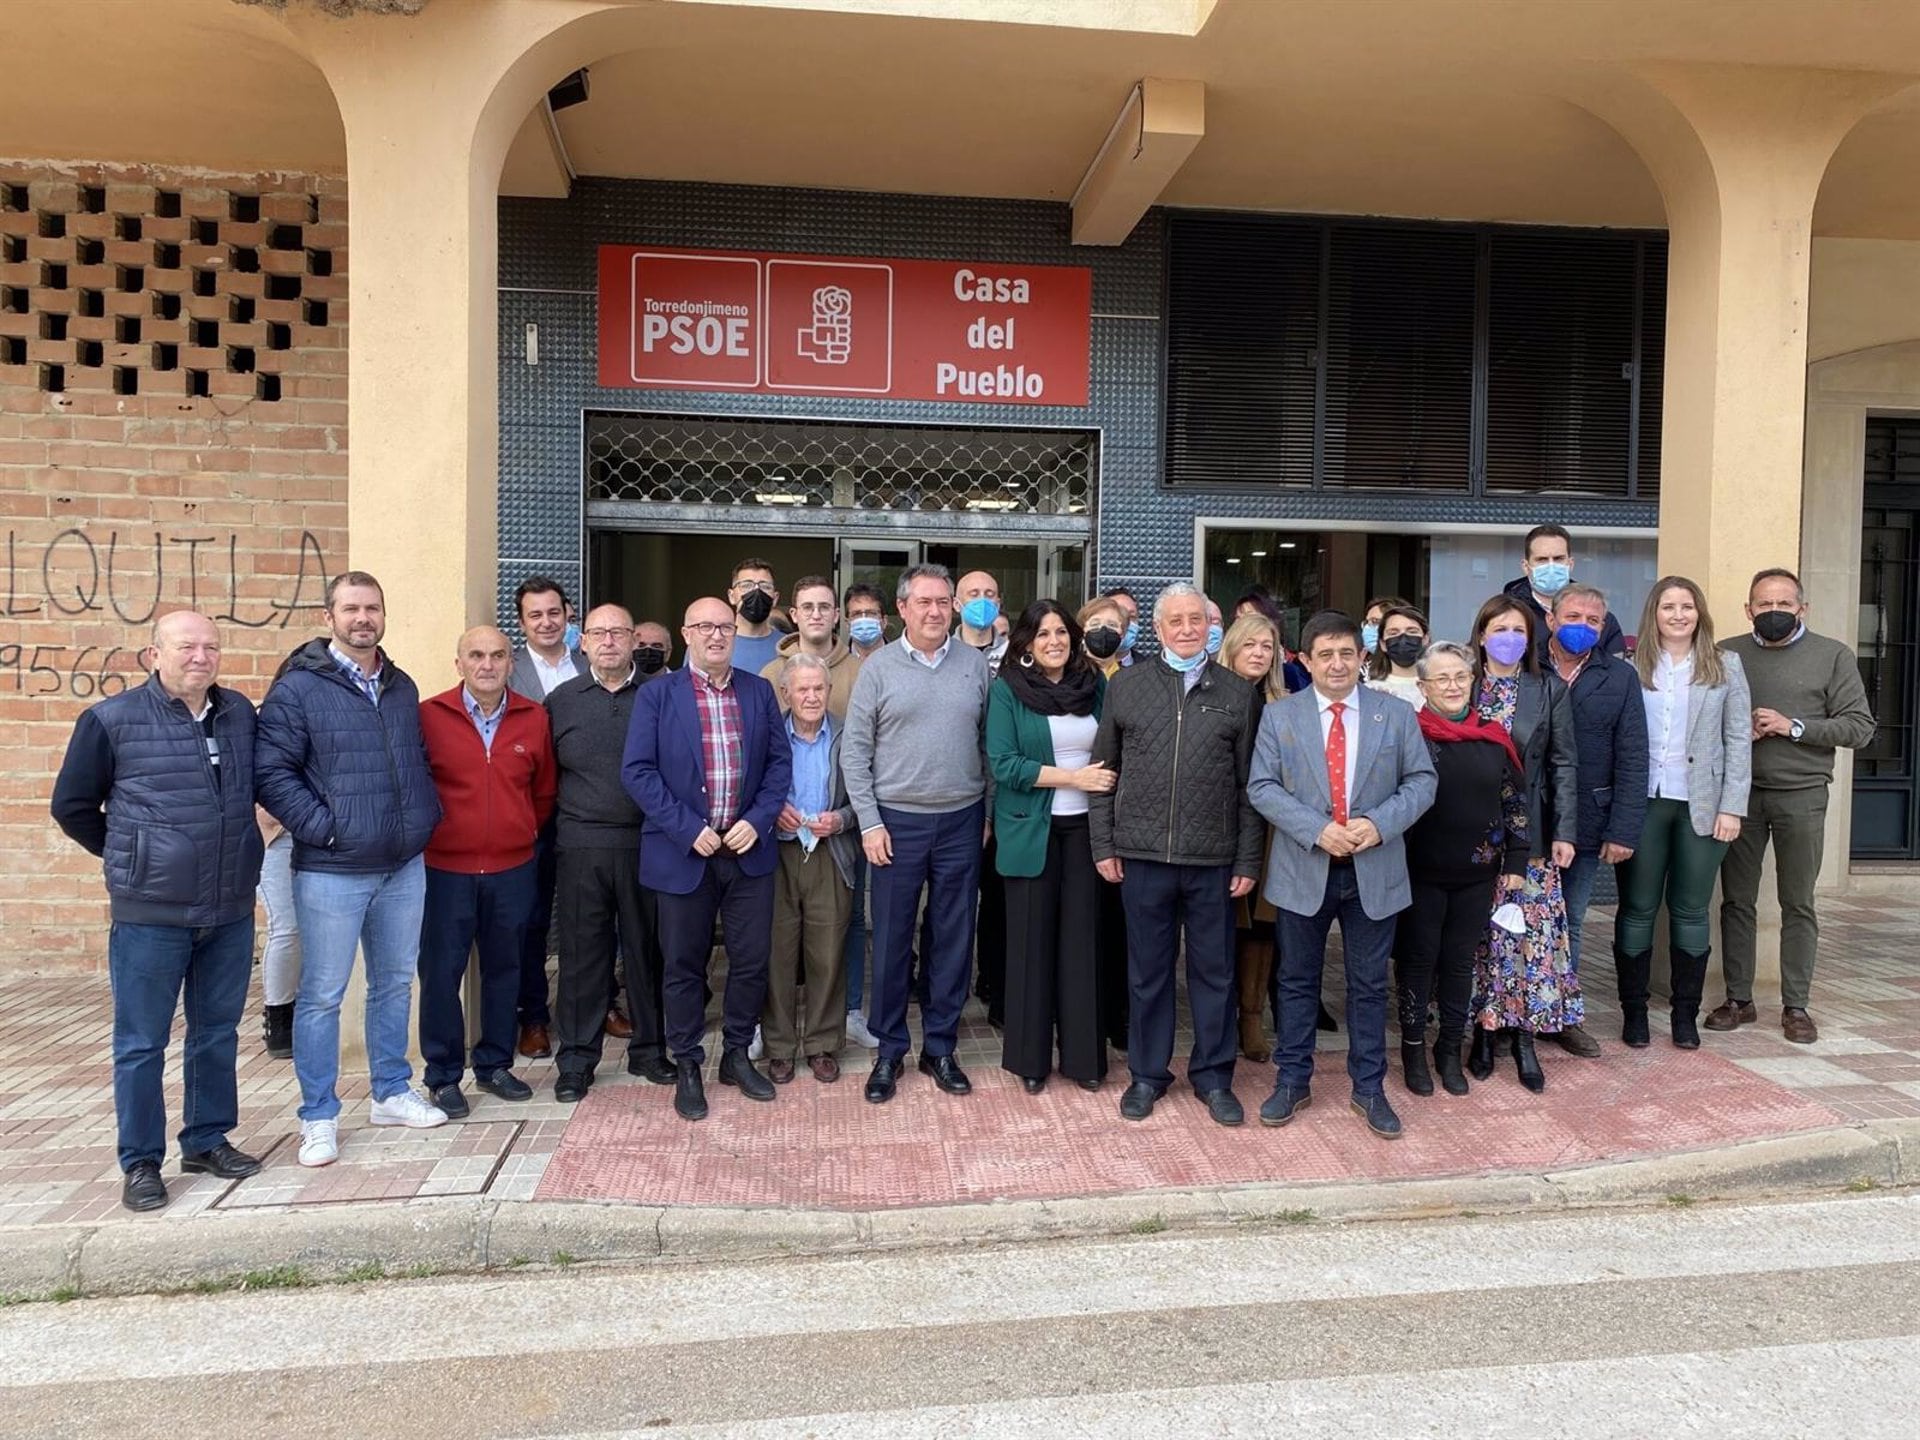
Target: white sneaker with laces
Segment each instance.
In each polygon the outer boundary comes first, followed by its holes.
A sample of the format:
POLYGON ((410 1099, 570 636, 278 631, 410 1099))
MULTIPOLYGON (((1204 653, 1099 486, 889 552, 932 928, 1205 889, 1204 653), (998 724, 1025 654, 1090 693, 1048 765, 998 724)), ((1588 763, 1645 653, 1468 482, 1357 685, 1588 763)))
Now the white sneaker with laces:
POLYGON ((338 1158, 337 1120, 332 1119, 305 1121, 301 1122, 301 1141, 297 1160, 303 1167, 322 1167, 332 1163, 338 1158))
POLYGON ((852 1010, 847 1013, 846 1034, 848 1039, 862 1048, 871 1050, 878 1048, 878 1041, 869 1028, 867 1020, 862 1010, 852 1010))
POLYGON ((436 1128, 449 1122, 447 1114, 411 1088, 386 1099, 372 1101, 369 1114, 370 1123, 377 1126, 403 1126, 409 1128, 436 1128))
POLYGON ((758 1061, 764 1057, 764 1046, 762 1026, 756 1025, 747 1053, 750 1061, 758 1061))

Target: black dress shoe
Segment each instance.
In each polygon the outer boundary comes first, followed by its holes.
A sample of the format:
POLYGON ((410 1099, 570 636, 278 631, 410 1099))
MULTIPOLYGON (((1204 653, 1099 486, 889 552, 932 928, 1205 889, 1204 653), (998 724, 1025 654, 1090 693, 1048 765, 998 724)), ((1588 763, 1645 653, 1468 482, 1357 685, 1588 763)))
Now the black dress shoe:
POLYGON ((504 1101, 519 1102, 530 1100, 533 1094, 532 1088, 507 1069, 502 1068, 483 1076, 476 1076, 476 1083, 479 1088, 504 1101))
POLYGON ((209 1150, 196 1153, 183 1153, 181 1159, 181 1172, 192 1174, 209 1174, 224 1179, 240 1179, 256 1174, 262 1169, 262 1161, 240 1151, 229 1143, 223 1142, 209 1150))
POLYGON ((451 1119, 464 1119, 470 1114, 470 1106, 458 1082, 430 1088, 430 1097, 434 1105, 441 1110, 451 1119))
POLYGON ((562 1073, 556 1079, 554 1089, 554 1099, 562 1103, 577 1103, 585 1097, 591 1087, 593 1076, 577 1073, 562 1073))
POLYGON ((700 1063, 689 1059, 677 1061, 674 1109, 684 1119, 690 1121, 705 1120, 708 1112, 700 1063))
POLYGON ((966 1095, 971 1093, 972 1087, 969 1079, 953 1055, 931 1056, 922 1053, 917 1066, 920 1072, 932 1076, 938 1088, 946 1093, 954 1095, 966 1095))
POLYGON ((898 1061, 883 1058, 876 1059, 864 1088, 864 1097, 867 1102, 878 1104, 885 1103, 894 1098, 900 1066, 898 1061))
POLYGON ((638 1057, 630 1053, 626 1063, 628 1073, 658 1085, 667 1085, 675 1083, 676 1071, 675 1065, 662 1055, 654 1054, 638 1057))
POLYGON ((127 1170, 124 1178, 122 1204, 131 1211, 147 1211, 164 1207, 168 1202, 168 1193, 161 1177, 158 1163, 150 1161, 138 1161, 127 1170))
POLYGON ((1124 1090, 1119 1103, 1119 1111, 1123 1119, 1139 1121, 1148 1118, 1164 1092, 1161 1087, 1144 1080, 1135 1080, 1124 1090))
POLYGON ((1038 1095, 1044 1091, 1047 1082, 1045 1077, 1022 1077, 1022 1084, 1026 1093, 1030 1095, 1038 1095))
POLYGON ((1099 1079, 1083 1079, 1076 1082, 1080 1088, 1089 1092, 1098 1092, 1102 1087, 1103 1081, 1099 1079))
POLYGON ((772 1101, 776 1094, 773 1082, 753 1065, 745 1049, 729 1049, 724 1051, 718 1071, 718 1079, 723 1085, 737 1086, 746 1098, 756 1101, 772 1101))
POLYGON ((1227 1127, 1237 1127, 1244 1123, 1244 1109, 1231 1089, 1225 1087, 1198 1093, 1215 1123, 1227 1127))

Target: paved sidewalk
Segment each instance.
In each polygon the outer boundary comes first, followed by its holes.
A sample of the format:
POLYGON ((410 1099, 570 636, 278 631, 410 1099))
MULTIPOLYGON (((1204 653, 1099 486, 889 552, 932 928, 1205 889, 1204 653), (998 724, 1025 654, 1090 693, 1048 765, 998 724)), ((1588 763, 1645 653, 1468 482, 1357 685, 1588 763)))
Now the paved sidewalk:
MULTIPOLYGON (((1037 1098, 998 1068, 997 1040, 973 1007, 959 1049, 978 1087, 971 1099, 946 1098, 910 1069, 894 1104, 873 1108, 860 1099, 868 1052, 849 1048, 841 1082, 821 1087, 804 1072, 770 1105, 752 1105, 732 1089, 709 1084, 712 1119, 692 1127, 672 1116, 669 1091, 630 1078, 613 1058, 586 1103, 568 1108, 551 1100, 552 1062, 520 1062, 537 1099, 514 1106, 474 1092, 472 1118, 427 1133, 366 1127, 364 1076, 343 1086, 342 1161, 324 1171, 303 1170, 293 1161, 296 1095, 290 1064, 264 1056, 253 1011, 242 1028, 241 1123, 234 1142, 268 1159, 263 1174, 237 1184, 165 1170, 174 1201, 156 1216, 133 1216, 120 1207, 111 1110, 107 984, 104 977, 0 981, 0 1227, 174 1224, 200 1214, 467 1196, 497 1201, 599 1200, 656 1206, 820 1208, 854 1211, 1291 1182, 1518 1174, 1688 1152, 1884 1119, 1920 1116, 1920 977, 1911 942, 1920 901, 1869 899, 1824 902, 1823 961, 1814 1010, 1824 1038, 1809 1048, 1786 1043, 1773 1016, 1689 1055, 1671 1049, 1656 1011, 1654 1048, 1633 1053, 1618 1044, 1606 911, 1590 917, 1589 1027, 1606 1045, 1600 1060, 1582 1061, 1543 1046, 1549 1090, 1537 1099, 1517 1085, 1510 1061, 1466 1098, 1408 1096, 1394 1067, 1388 1090, 1408 1127, 1400 1143, 1376 1141, 1347 1109, 1340 1036, 1323 1037, 1314 1107, 1284 1131, 1214 1127, 1190 1092, 1178 1087, 1147 1124, 1129 1125, 1116 1116, 1123 1066, 1093 1095, 1057 1079, 1037 1098)), ((1271 1085, 1271 1067, 1242 1062, 1236 1086, 1250 1113, 1271 1085)), ((168 1074, 177 1124, 178 1047, 168 1074)))

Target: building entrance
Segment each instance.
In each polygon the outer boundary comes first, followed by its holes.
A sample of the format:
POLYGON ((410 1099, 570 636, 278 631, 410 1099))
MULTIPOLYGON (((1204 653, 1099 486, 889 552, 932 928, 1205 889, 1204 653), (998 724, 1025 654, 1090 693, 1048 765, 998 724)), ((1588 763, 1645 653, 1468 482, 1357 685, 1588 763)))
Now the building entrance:
POLYGON ((1878 723, 1873 740, 1854 757, 1851 856, 1863 860, 1920 860, 1920 745, 1916 745, 1916 711, 1920 709, 1920 420, 1870 420, 1867 428, 1857 656, 1868 700, 1878 723))

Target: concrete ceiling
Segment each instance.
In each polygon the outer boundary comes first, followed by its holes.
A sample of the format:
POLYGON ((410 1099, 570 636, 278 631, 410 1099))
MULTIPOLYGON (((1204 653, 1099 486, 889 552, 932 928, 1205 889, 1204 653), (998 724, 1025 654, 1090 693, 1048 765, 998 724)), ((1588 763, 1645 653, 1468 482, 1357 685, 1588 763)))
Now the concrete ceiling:
MULTIPOLYGON (((580 174, 1058 199, 1070 196, 1136 79, 1148 74, 1206 83, 1207 133, 1164 197, 1175 205, 1637 225, 1663 224, 1663 207, 1649 173, 1615 131, 1563 98, 1569 77, 1592 67, 1655 59, 1920 71, 1920 5, 1831 0, 1768 4, 1758 25, 1754 0, 1371 0, 1220 0, 1196 36, 873 14, 669 0, 631 5, 634 47, 592 64, 592 99, 559 114, 558 131, 580 174)), ((10 0, 8 85, 0 89, 0 156, 144 161, 235 170, 344 170, 345 134, 324 77, 282 45, 271 12, 222 0, 10 0)), ((1821 233, 1920 239, 1920 189, 1910 182, 1920 150, 1920 97, 1909 95, 1861 124, 1834 159, 1817 218, 1821 233)), ((554 161, 532 116, 505 179, 510 192, 552 193, 554 161)), ((1030 21, 1049 12, 1035 0, 1000 0, 1006 9, 916 0, 944 15, 983 9, 1030 21)), ((405 26, 401 17, 350 23, 405 26)))

